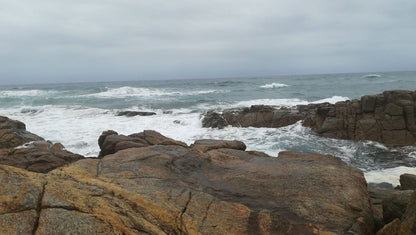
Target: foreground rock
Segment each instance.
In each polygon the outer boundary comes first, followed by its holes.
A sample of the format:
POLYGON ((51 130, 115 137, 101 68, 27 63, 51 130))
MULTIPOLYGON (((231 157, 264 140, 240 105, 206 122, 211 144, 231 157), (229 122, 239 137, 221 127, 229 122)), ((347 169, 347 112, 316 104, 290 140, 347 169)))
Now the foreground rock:
MULTIPOLYGON (((244 143, 236 141, 204 140, 196 141, 190 148, 154 132, 146 131, 126 137, 147 140, 147 146, 122 149, 100 159, 84 159, 45 174, 39 174, 8 166, 0 166, 0 234, 210 234, 373 234, 373 223, 365 179, 361 171, 348 166, 337 157, 310 153, 282 152, 277 159, 255 152, 246 152, 244 143)), ((109 140, 119 135, 107 130, 100 139, 101 147, 109 140)))
POLYGON ((291 108, 279 108, 272 106, 251 106, 250 108, 238 109, 224 110, 221 116, 229 124, 233 126, 242 127, 252 126, 255 127, 279 127, 293 124, 299 120, 303 120, 303 125, 311 128, 319 134, 326 137, 356 140, 371 140, 380 142, 388 146, 401 146, 414 145, 416 141, 416 114, 415 107, 416 91, 394 90, 392 91, 386 91, 381 94, 364 96, 359 100, 346 101, 333 104, 325 103, 319 104, 301 105, 291 108))

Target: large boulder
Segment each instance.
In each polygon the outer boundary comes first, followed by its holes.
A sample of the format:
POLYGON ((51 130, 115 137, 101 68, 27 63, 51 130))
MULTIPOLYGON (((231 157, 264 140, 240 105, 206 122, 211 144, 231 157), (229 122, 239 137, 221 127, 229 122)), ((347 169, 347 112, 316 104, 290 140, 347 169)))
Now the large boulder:
POLYGON ((139 133, 135 133, 127 136, 123 135, 120 135, 116 132, 112 130, 107 130, 102 133, 98 140, 98 143, 101 150, 98 157, 101 158, 107 155, 112 154, 124 149, 144 147, 157 144, 162 145, 177 145, 187 147, 185 143, 178 141, 172 139, 164 136, 157 132, 152 130, 145 130, 139 133))
POLYGON ((405 212, 407 207, 409 203, 413 192, 412 190, 398 191, 396 189, 396 191, 392 193, 389 197, 385 198, 382 203, 383 207, 383 215, 384 221, 386 224, 392 221, 397 218, 399 218, 400 219, 405 212))
POLYGON ((13 120, 3 116, 0 116, 0 148, 11 148, 19 146, 31 141, 39 141, 44 140, 43 138, 34 134, 30 132, 26 131, 26 127, 25 124, 19 121, 13 120))
POLYGON ((401 175, 400 176, 400 189, 403 190, 416 190, 416 175, 412 174, 403 174, 401 175))
POLYGON ((202 126, 208 128, 215 128, 222 129, 228 125, 227 121, 226 121, 222 115, 213 111, 208 111, 204 116, 202 120, 202 126))

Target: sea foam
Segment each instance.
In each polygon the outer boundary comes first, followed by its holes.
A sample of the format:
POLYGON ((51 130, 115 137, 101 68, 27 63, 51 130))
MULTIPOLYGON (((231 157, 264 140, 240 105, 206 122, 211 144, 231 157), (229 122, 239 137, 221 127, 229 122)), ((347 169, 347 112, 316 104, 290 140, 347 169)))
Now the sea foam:
POLYGON ((262 88, 268 89, 277 88, 288 87, 289 85, 281 83, 269 83, 271 84, 266 84, 259 87, 262 88))

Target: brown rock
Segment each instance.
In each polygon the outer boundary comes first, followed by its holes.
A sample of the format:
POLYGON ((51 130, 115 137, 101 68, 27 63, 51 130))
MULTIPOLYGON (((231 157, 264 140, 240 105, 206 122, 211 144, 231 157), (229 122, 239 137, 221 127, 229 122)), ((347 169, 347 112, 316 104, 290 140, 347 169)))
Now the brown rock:
POLYGON ((410 199, 413 192, 412 190, 398 191, 397 190, 391 194, 388 198, 384 199, 382 203, 383 205, 383 216, 385 224, 389 223, 395 219, 398 218, 400 219, 405 212, 410 199))
POLYGON ((411 234, 416 234, 416 191, 414 191, 411 198, 405 213, 402 218, 402 223, 400 227, 399 233, 400 235, 411 234))
POLYGON ((225 148, 232 149, 240 150, 244 151, 246 149, 246 145, 243 142, 239 141, 216 140, 210 139, 201 139, 203 140, 198 140, 194 142, 195 143, 190 146, 193 148, 203 152, 206 152, 213 149, 225 148))
POLYGON ((400 176, 400 182, 401 190, 416 190, 416 175, 412 174, 403 174, 401 175, 400 176))
POLYGON ((45 141, 37 141, 26 145, 26 146, 20 148, 16 148, 8 150, 7 153, 0 155, 0 164, 13 166, 36 172, 45 173, 57 168, 79 160, 84 158, 83 156, 64 150, 62 144, 59 143, 55 144, 45 141))
MULTIPOLYGON (((16 219, 6 232, 12 231, 19 224, 26 223, 32 234, 177 234, 342 234, 346 233, 365 234, 372 234, 373 226, 371 211, 365 180, 361 171, 347 165, 338 158, 327 155, 308 153, 284 152, 276 158, 254 155, 238 149, 223 148, 237 143, 201 140, 192 148, 175 145, 151 145, 147 147, 125 149, 99 159, 86 159, 75 162, 68 166, 54 170, 45 175, 33 173, 9 166, 0 166, 0 221, 8 221, 16 219), (220 146, 205 152, 197 151, 193 148, 200 146, 220 146), (10 213, 16 213, 20 216, 10 217, 10 213)), ((147 134, 138 133, 134 139, 147 134)))
POLYGON ((155 131, 150 130, 146 130, 142 132, 129 135, 130 136, 119 135, 114 131, 110 130, 102 133, 98 141, 101 150, 99 156, 101 158, 104 156, 115 153, 120 150, 131 148, 143 147, 153 145, 177 145, 187 147, 185 143, 166 137, 155 131))
POLYGON ((11 148, 19 146, 31 141, 39 141, 44 139, 36 135, 27 131, 26 132, 26 127, 24 123, 20 122, 21 121, 12 120, 6 117, 0 116, 0 148, 11 148))
POLYGON ((366 113, 370 112, 374 112, 375 108, 376 102, 377 97, 373 95, 368 95, 361 97, 361 104, 362 112, 366 112, 366 113))
POLYGON ((377 235, 394 235, 398 234, 400 227, 401 224, 400 219, 396 219, 394 220, 388 224, 387 224, 380 230, 375 234, 377 235))

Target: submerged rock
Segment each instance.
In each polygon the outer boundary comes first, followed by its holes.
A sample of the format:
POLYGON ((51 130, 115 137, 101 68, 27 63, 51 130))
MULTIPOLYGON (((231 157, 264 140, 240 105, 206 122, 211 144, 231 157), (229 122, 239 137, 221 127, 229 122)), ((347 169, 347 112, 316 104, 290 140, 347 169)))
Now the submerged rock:
POLYGON ((136 116, 152 116, 157 114, 154 112, 135 111, 121 111, 117 113, 117 116, 125 116, 129 117, 136 116))

